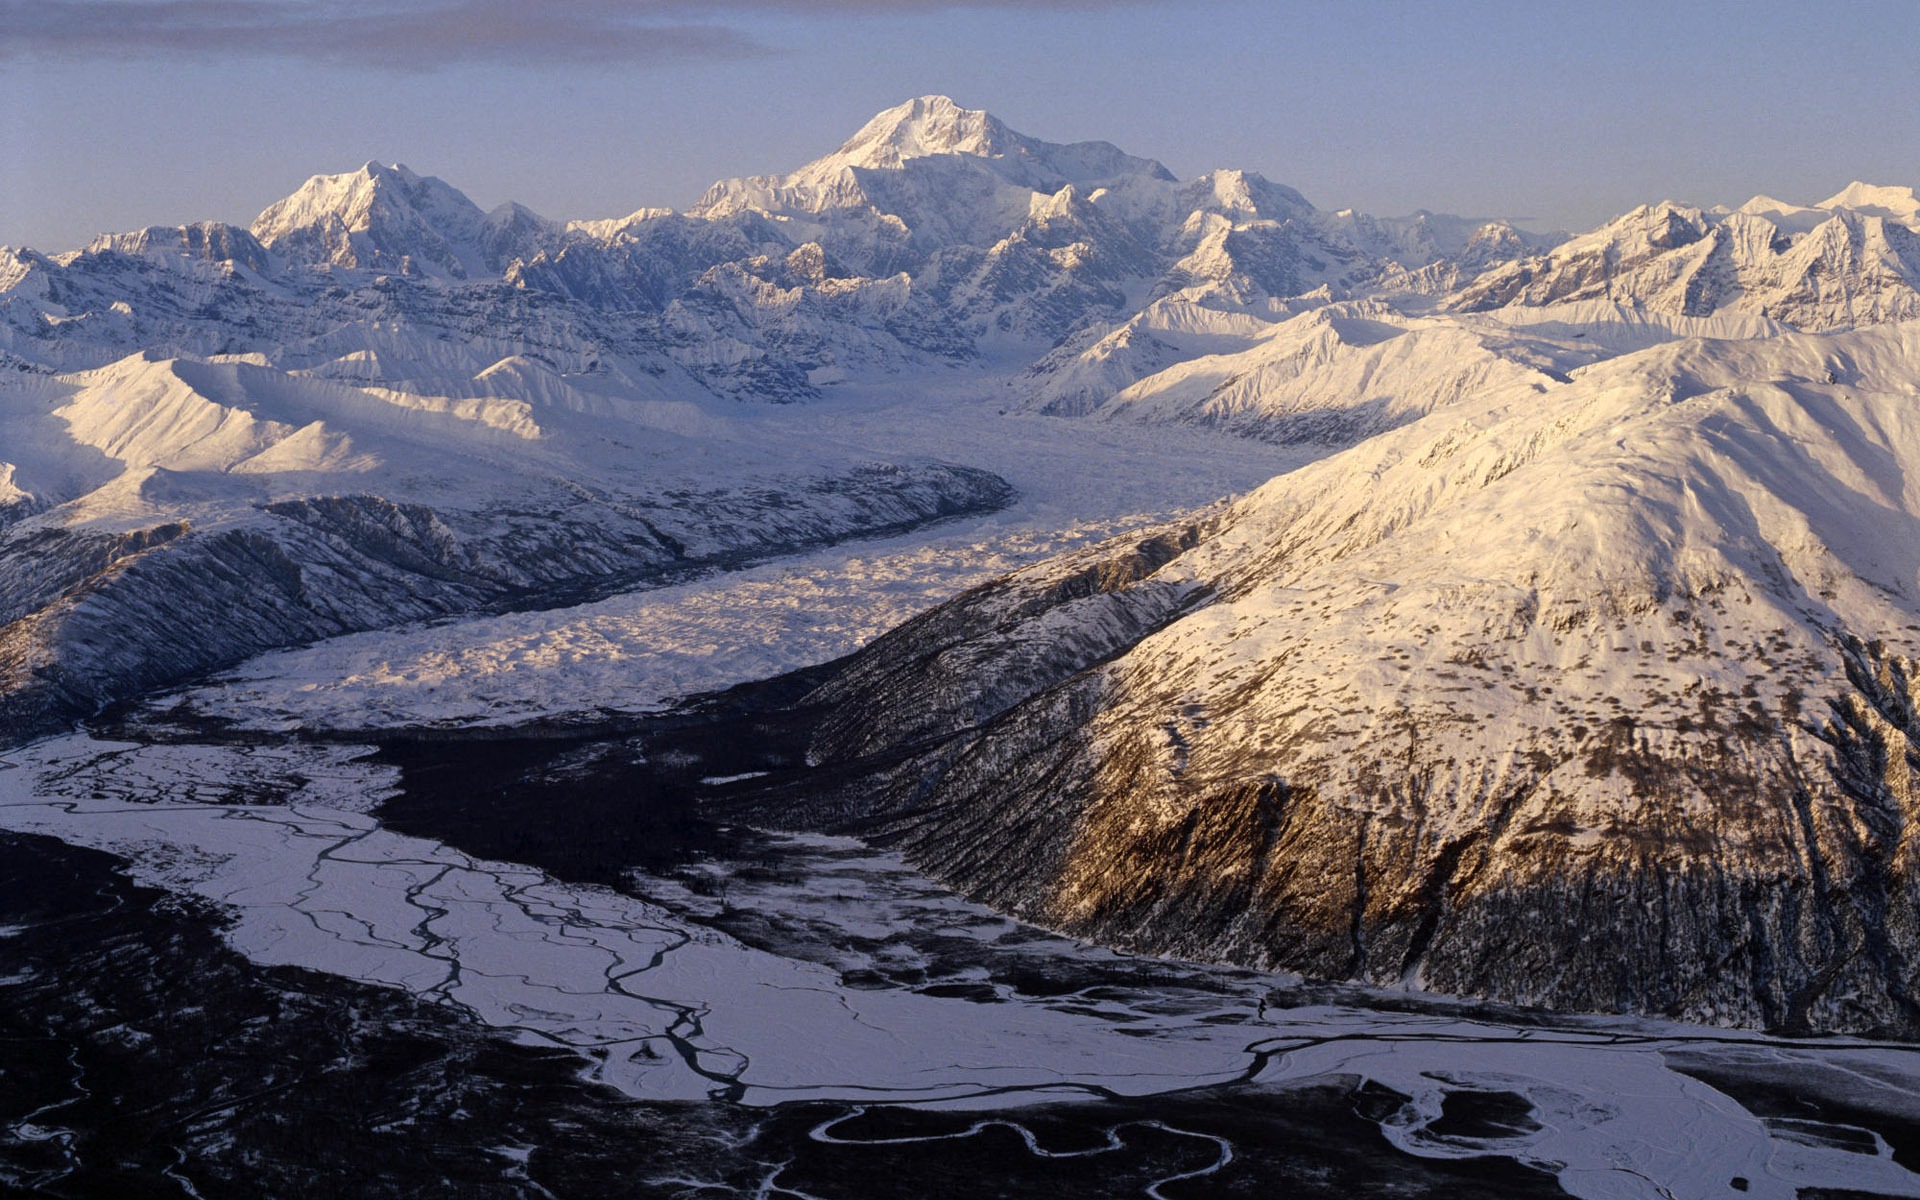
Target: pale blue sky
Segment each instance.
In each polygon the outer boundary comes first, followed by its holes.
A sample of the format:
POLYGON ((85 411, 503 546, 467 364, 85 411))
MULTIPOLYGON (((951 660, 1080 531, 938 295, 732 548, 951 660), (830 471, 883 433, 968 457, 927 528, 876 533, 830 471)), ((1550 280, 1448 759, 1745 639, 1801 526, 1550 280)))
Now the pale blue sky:
POLYGON ((833 148, 874 112, 917 94, 943 93, 1047 140, 1106 139, 1188 176, 1214 166, 1244 166, 1301 189, 1316 205, 1397 214, 1420 207, 1582 228, 1648 199, 1735 204, 1760 191, 1808 203, 1853 180, 1920 185, 1920 1, 1707 3, 1389 2, 1333 4, 1068 0, 1020 5, 866 0, 314 0, 0 0, 0 243, 70 249, 96 232, 214 217, 242 223, 308 177, 380 158, 445 178, 486 207, 514 198, 552 217, 606 217, 647 205, 685 206, 719 176, 788 170, 833 148))

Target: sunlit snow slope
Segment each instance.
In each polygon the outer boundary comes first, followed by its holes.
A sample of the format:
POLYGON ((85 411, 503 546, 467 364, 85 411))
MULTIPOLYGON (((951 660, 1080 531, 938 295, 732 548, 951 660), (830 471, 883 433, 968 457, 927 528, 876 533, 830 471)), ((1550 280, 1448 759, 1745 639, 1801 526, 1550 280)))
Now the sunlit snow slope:
POLYGON ((830 708, 811 760, 861 784, 779 791, 751 803, 762 815, 881 834, 972 893, 1052 926, 1138 947, 1573 1008, 1622 1009, 1789 1028, 1920 1030, 1909 963, 1920 950, 1920 862, 1915 856, 1913 657, 1920 644, 1920 323, 1836 335, 1672 342, 1577 370, 1564 384, 1515 379, 1272 482, 1225 509, 1038 566, 977 590, 883 638, 812 699, 830 708))

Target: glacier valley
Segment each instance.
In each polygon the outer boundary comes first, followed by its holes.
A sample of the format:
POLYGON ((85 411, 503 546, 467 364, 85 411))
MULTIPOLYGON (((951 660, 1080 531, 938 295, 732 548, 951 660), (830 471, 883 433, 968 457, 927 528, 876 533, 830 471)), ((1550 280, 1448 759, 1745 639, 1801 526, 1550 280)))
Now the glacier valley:
POLYGON ((36 1194, 357 1195, 1233 1195, 1269 1192, 1591 1197, 1920 1195, 1920 698, 1920 196, 1859 182, 1816 204, 1647 205, 1574 237, 1425 212, 1397 219, 1316 208, 1294 189, 1233 169, 1185 180, 1105 143, 1050 144, 935 96, 882 112, 835 152, 789 173, 717 182, 693 209, 557 222, 513 204, 485 213, 449 184, 393 164, 315 177, 245 228, 212 223, 108 235, 70 253, 0 248, 0 1036, 0 1187, 36 1194))

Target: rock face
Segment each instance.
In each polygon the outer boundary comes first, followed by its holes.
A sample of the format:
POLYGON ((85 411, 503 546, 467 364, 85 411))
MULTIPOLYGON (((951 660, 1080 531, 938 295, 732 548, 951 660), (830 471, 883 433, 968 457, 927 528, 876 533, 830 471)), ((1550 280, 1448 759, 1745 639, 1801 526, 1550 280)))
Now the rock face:
POLYGON ((1134 948, 1570 1009, 1618 1010, 1781 1029, 1918 1034, 1914 657, 1920 648, 1920 323, 1839 336, 1679 342, 1611 359, 1552 386, 1495 388, 1167 529, 1034 568, 961 597, 879 640, 819 690, 809 775, 742 803, 759 818, 880 836, 969 893, 1044 924, 1134 948))

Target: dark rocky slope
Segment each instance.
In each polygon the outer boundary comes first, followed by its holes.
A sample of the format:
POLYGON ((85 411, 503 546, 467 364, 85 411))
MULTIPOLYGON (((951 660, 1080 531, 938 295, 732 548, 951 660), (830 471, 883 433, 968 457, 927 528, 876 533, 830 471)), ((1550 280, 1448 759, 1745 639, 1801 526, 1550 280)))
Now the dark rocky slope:
POLYGON ((968 594, 877 641, 810 698, 822 711, 805 777, 727 801, 760 819, 875 835, 972 895, 1046 925, 1126 947, 1572 1009, 1620 1010, 1747 1026, 1919 1035, 1920 871, 1915 844, 1913 657, 1920 642, 1920 407, 1913 398, 1920 330, 1909 325, 1851 335, 1668 346, 1593 367, 1556 389, 1472 401, 1279 480, 1194 522, 1040 566, 968 594))

